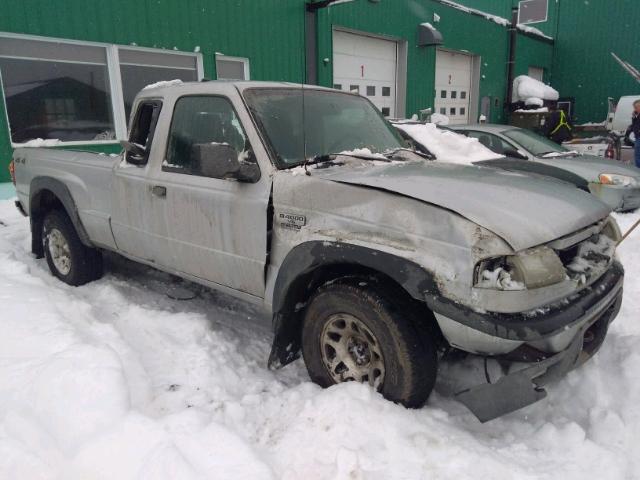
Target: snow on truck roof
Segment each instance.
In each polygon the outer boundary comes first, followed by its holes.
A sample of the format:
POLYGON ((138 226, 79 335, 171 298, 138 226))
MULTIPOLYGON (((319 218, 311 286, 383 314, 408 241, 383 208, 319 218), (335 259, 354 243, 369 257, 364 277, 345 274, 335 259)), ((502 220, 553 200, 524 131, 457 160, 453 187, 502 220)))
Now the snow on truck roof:
POLYGON ((299 83, 285 82, 261 81, 227 80, 208 80, 197 82, 184 82, 180 80, 170 80, 157 82, 146 86, 141 90, 140 95, 144 95, 151 91, 155 94, 165 91, 172 91, 184 89, 206 92, 208 90, 217 90, 225 87, 236 88, 242 91, 251 88, 291 88, 321 90, 332 90, 332 89, 315 85, 308 85, 299 83))

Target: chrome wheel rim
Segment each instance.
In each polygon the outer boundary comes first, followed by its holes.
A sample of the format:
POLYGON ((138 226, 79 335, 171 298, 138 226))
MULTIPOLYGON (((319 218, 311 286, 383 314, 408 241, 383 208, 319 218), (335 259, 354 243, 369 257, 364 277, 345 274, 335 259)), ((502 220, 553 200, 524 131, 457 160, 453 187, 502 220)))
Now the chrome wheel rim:
POLYGON ((385 372, 383 355, 378 341, 371 331, 363 322, 353 315, 341 313, 332 315, 328 318, 323 328, 321 339, 321 349, 323 362, 333 380, 337 383, 352 381, 366 383, 379 390, 383 383, 385 372))
POLYGON ((51 230, 47 236, 48 249, 53 263, 56 268, 62 275, 66 275, 70 272, 71 264, 70 247, 65 237, 59 230, 55 228, 51 230))

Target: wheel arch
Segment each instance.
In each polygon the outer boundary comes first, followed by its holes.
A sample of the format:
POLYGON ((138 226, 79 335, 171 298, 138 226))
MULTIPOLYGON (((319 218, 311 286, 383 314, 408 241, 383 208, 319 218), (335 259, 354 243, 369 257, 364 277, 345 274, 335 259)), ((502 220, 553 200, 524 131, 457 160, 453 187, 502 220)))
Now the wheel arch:
MULTIPOLYGON (((270 368, 278 368, 291 362, 299 357, 302 320, 307 302, 318 287, 330 281, 349 277, 366 278, 374 278, 387 289, 392 289, 399 301, 408 302, 412 308, 421 309, 432 315, 424 300, 425 293, 438 294, 439 290, 433 274, 414 262, 392 254, 361 246, 341 242, 311 241, 299 245, 290 251, 281 266, 275 281, 272 302, 274 337, 269 363, 270 368)), ((431 327, 439 328, 434 318, 431 327)))
POLYGON ((69 217, 82 243, 89 248, 93 246, 79 216, 76 204, 67 186, 61 181, 57 179, 49 177, 36 177, 31 182, 30 187, 29 212, 32 235, 32 252, 40 259, 43 255, 42 236, 44 216, 52 209, 63 209, 69 217))

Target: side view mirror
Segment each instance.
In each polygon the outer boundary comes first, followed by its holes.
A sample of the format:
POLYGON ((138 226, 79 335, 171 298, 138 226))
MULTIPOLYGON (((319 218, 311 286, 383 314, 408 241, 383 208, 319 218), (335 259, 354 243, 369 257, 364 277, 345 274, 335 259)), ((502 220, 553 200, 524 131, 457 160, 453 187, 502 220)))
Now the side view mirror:
POLYGON ((125 151, 125 158, 127 162, 136 165, 144 165, 146 162, 146 149, 144 146, 128 141, 124 140, 120 142, 125 151))
POLYGON ((519 150, 513 149, 505 149, 503 152, 504 155, 508 157, 513 158, 524 160, 527 160, 528 158, 526 155, 522 154, 519 150))
POLYGON ((253 183, 257 182, 260 178, 260 170, 256 162, 240 162, 237 150, 229 144, 223 143, 208 143, 204 144, 193 144, 192 151, 193 170, 203 176, 211 178, 224 179, 235 179, 242 182, 253 183))

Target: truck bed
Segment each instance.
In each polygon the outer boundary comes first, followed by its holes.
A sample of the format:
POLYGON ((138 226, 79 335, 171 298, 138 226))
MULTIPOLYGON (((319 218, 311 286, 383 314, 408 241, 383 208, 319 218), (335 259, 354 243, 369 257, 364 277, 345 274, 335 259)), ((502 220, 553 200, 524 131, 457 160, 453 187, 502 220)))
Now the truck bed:
POLYGON ((18 197, 26 212, 30 214, 30 192, 33 182, 40 177, 57 180, 67 187, 78 208, 78 214, 91 240, 97 245, 113 248, 115 246, 109 223, 111 212, 112 179, 114 166, 122 160, 121 156, 111 156, 106 154, 75 150, 66 150, 54 148, 30 147, 16 148, 13 156, 16 170, 16 189, 18 197))

